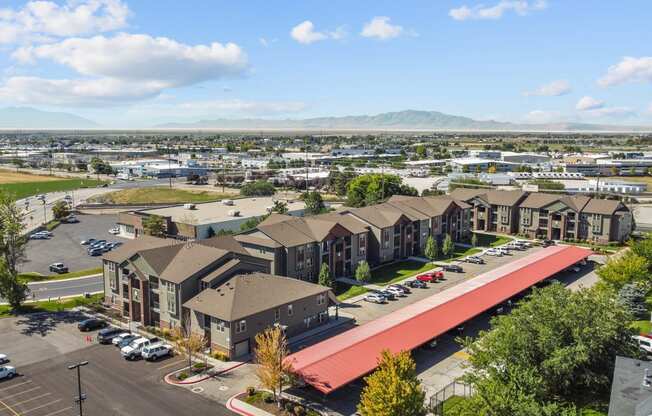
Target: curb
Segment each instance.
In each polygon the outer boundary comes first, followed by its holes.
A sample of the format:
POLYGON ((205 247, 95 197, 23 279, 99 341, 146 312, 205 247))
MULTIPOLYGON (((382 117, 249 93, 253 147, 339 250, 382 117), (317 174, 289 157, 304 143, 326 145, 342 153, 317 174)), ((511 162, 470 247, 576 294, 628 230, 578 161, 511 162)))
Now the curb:
POLYGON ((227 409, 231 411, 240 415, 247 416, 255 416, 255 415, 235 406, 234 407, 233 401, 235 400, 239 401, 241 400, 235 398, 242 393, 238 393, 227 400, 226 405, 227 409))
POLYGON ((64 282, 73 281, 91 278, 98 278, 104 276, 100 273, 96 274, 93 274, 65 279, 67 278, 61 279, 45 280, 38 282, 28 282, 27 284, 28 286, 33 285, 40 285, 52 283, 64 282))
POLYGON ((206 374, 200 378, 195 380, 189 381, 174 381, 172 378, 173 374, 181 370, 176 370, 169 373, 164 377, 164 381, 168 384, 173 385, 190 385, 198 383, 214 377, 231 371, 249 362, 247 361, 241 362, 233 366, 219 371, 211 374, 206 374))

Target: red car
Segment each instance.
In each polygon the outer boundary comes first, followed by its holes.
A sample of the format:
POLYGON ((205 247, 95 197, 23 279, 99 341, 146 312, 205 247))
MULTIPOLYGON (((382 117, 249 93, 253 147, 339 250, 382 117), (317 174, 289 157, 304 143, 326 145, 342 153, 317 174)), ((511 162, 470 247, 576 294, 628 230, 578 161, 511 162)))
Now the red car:
POLYGON ((431 271, 417 276, 416 279, 420 281, 427 282, 431 282, 435 281, 439 279, 443 279, 444 275, 442 271, 431 271))

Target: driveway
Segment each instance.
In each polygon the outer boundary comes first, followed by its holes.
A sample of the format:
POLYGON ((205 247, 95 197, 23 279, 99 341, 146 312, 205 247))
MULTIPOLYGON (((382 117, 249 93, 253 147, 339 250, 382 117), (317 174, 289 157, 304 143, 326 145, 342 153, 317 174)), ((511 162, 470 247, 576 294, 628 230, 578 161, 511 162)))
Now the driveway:
POLYGON ((109 241, 128 241, 119 237, 109 234, 108 230, 116 225, 117 215, 86 215, 80 214, 76 216, 81 222, 74 224, 62 224, 52 231, 54 235, 50 240, 29 240, 25 253, 25 261, 20 266, 20 272, 36 272, 46 275, 50 274, 48 268, 51 263, 62 262, 69 267, 70 272, 87 269, 101 267, 101 257, 92 257, 87 255, 85 246, 80 245, 81 241, 88 238, 105 239, 109 241))

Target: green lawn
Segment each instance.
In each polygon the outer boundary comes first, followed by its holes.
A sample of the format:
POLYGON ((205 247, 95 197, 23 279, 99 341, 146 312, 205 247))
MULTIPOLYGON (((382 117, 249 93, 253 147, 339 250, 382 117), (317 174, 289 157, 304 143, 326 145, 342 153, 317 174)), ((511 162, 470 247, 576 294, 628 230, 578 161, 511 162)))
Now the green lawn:
MULTIPOLYGON (((91 295, 88 299, 82 296, 74 298, 65 299, 60 302, 54 301, 45 301, 23 304, 17 314, 23 314, 41 312, 56 312, 80 306, 84 306, 88 305, 97 304, 101 302, 103 295, 101 294, 97 294, 95 295, 91 295)), ((11 309, 8 305, 0 305, 0 318, 5 317, 13 316, 11 309)))
POLYGON ((74 272, 65 273, 61 274, 43 275, 39 273, 32 272, 20 273, 19 275, 19 279, 24 282, 38 282, 52 280, 61 280, 85 276, 97 274, 102 274, 102 267, 96 268, 81 270, 74 272))
POLYGON ((227 198, 232 199, 238 195, 226 193, 224 194, 207 190, 190 191, 189 190, 165 187, 150 187, 146 188, 135 188, 116 191, 97 196, 91 199, 92 202, 106 203, 111 204, 136 204, 159 203, 168 203, 172 204, 183 203, 194 203, 209 202, 227 198))
POLYGON ((639 320, 641 321, 636 321, 632 322, 631 327, 639 332, 639 333, 648 334, 652 331, 652 323, 648 320, 639 320))
POLYGON ((397 282, 406 278, 431 269, 435 267, 432 263, 426 263, 413 260, 404 260, 383 266, 371 271, 371 278, 370 283, 385 285, 397 282))
POLYGON ((335 293, 339 301, 343 301, 362 294, 363 294, 369 291, 364 286, 349 285, 344 283, 338 282, 336 288, 335 293))
POLYGON ((434 260, 437 262, 450 262, 460 258, 473 255, 482 252, 482 249, 479 248, 455 246, 455 249, 451 257, 447 257, 441 254, 434 260))
POLYGON ((475 233, 477 237, 478 241, 477 245, 483 247, 496 247, 507 243, 513 240, 513 238, 506 236, 493 235, 489 234, 475 233))
POLYGON ((0 185, 0 190, 6 191, 12 194, 18 199, 24 198, 29 196, 54 192, 67 191, 84 188, 96 187, 106 182, 92 179, 63 179, 59 180, 34 182, 8 183, 0 185))

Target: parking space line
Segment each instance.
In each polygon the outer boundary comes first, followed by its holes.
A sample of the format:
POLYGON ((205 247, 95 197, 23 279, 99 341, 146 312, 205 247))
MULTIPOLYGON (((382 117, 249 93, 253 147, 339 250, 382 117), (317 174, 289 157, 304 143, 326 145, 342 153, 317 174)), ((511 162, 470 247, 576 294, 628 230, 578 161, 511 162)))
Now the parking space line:
POLYGON ((184 362, 184 360, 180 360, 172 363, 167 364, 158 368, 158 370, 160 370, 173 366, 180 364, 184 362))
POLYGON ((51 394, 49 392, 38 396, 36 396, 27 400, 24 400, 20 402, 14 403, 13 402, 12 406, 17 406, 22 405, 29 402, 42 398, 51 394))
POLYGON ((25 411, 22 412, 22 415, 24 415, 33 411, 36 410, 43 408, 58 402, 62 401, 62 399, 58 399, 52 401, 36 407, 29 410, 25 411))
POLYGON ((0 404, 2 405, 8 410, 15 416, 20 416, 20 414, 16 412, 13 408, 8 405, 1 400, 0 399, 0 404))
POLYGON ((22 385, 27 384, 32 382, 32 380, 27 380, 27 381, 15 384, 15 385, 10 386, 0 389, 0 392, 14 388, 22 385))
POLYGON ((22 392, 15 393, 11 395, 3 397, 2 399, 5 400, 9 399, 13 397, 17 396, 40 389, 42 387, 38 386, 33 387, 33 388, 21 391, 22 392))
POLYGON ((72 406, 70 406, 65 408, 64 408, 47 414, 42 416, 52 416, 63 412, 68 410, 72 409, 72 406))

